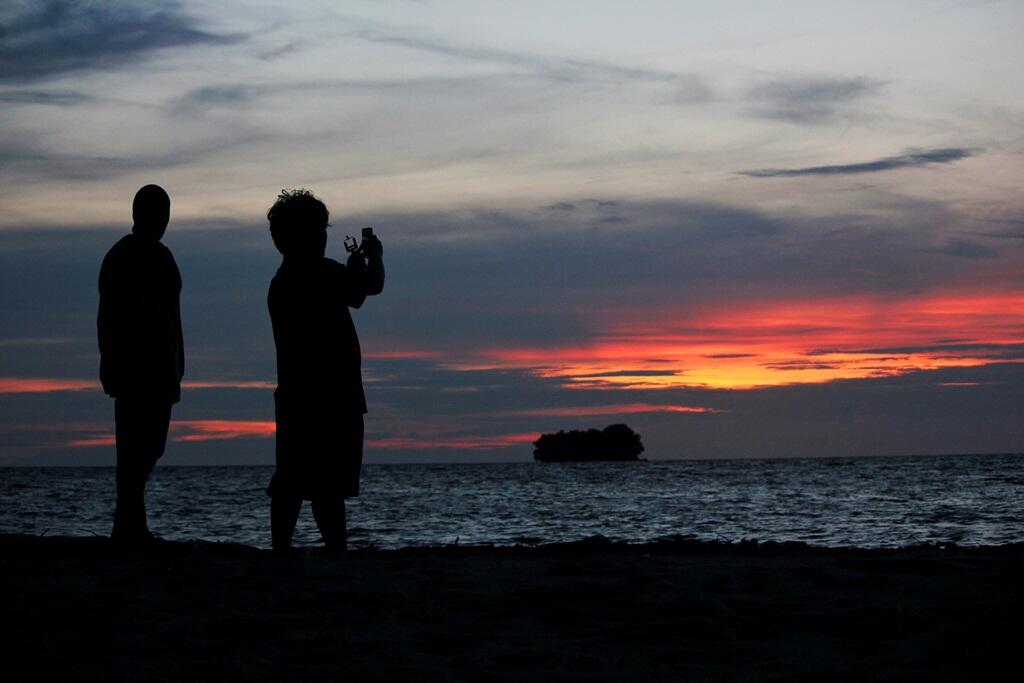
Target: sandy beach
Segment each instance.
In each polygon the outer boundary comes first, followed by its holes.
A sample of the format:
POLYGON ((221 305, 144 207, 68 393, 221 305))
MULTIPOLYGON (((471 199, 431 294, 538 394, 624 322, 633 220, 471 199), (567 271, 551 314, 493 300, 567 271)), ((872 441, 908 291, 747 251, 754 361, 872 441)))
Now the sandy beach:
POLYGON ((818 549, 798 544, 716 544, 684 540, 644 545, 615 544, 601 540, 527 548, 458 547, 356 551, 335 559, 308 550, 285 558, 241 545, 168 542, 147 551, 119 551, 103 538, 47 538, 0 535, 3 614, 7 630, 4 680, 67 678, 115 680, 410 680, 805 681, 996 680, 1024 636, 1024 591, 1020 591, 1024 544, 989 548, 925 547, 897 550, 818 549))

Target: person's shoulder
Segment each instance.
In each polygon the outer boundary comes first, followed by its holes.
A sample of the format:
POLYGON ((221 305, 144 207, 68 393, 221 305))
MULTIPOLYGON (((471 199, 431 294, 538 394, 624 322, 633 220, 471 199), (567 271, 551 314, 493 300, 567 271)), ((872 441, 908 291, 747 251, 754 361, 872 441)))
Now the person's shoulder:
POLYGON ((128 233, 120 238, 117 242, 115 242, 109 250, 107 254, 119 254, 130 250, 135 246, 136 236, 131 233, 128 233))
POLYGON ((288 267, 287 262, 283 261, 278 267, 271 279, 270 284, 271 289, 278 288, 286 284, 291 278, 292 269, 288 267))
POLYGON ((110 247, 104 258, 103 265, 107 267, 115 266, 125 259, 129 258, 134 245, 134 235, 129 233, 121 238, 110 247))

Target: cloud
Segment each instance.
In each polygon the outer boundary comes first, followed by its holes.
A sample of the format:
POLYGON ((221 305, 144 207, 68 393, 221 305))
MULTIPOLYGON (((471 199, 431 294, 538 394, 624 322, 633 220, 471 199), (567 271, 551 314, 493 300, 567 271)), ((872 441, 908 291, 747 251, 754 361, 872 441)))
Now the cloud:
POLYGON ((178 442, 192 442, 209 441, 242 438, 270 438, 276 433, 276 425, 275 421, 239 420, 210 419, 212 420, 176 420, 171 423, 172 440, 178 442))
POLYGON ((540 433, 535 432, 505 434, 460 436, 398 436, 374 438, 368 438, 365 445, 368 450, 386 449, 391 450, 484 450, 510 448, 530 444, 539 438, 540 433))
POLYGON ((188 390, 212 389, 264 390, 277 388, 276 381, 266 380, 184 380, 182 383, 182 388, 188 390))
MULTIPOLYGON (((977 343, 942 343, 868 348, 848 351, 850 353, 877 354, 928 354, 946 357, 952 357, 968 355, 979 358, 1001 361, 1024 360, 1024 344, 1011 343, 1007 344, 977 343)), ((819 350, 814 353, 831 353, 827 350, 819 350)))
POLYGON ((672 370, 629 369, 625 370, 621 370, 599 373, 588 375, 589 378, 612 377, 654 377, 675 376, 679 372, 672 370))
POLYGON ((0 82, 24 82, 57 76, 76 71, 109 69, 136 62, 156 50, 194 45, 215 45, 235 42, 242 37, 235 35, 220 35, 201 30, 194 19, 184 14, 176 2, 154 3, 148 7, 119 2, 88 3, 71 0, 49 0, 23 4, 21 12, 8 11, 0 15, 0 82))
POLYGON ((12 104, 56 106, 69 107, 94 100, 92 96, 70 91, 50 91, 17 89, 0 92, 0 101, 12 104))
POLYGON ((979 243, 968 239, 951 237, 946 239, 943 245, 936 248, 937 252, 947 255, 962 258, 992 258, 998 255, 998 251, 979 243))
POLYGON ((461 60, 490 63, 521 68, 556 81, 662 82, 671 84, 676 88, 674 99, 678 102, 703 102, 711 99, 713 92, 709 85, 697 75, 656 69, 624 66, 598 61, 554 57, 457 43, 421 36, 403 35, 375 29, 366 29, 359 32, 359 37, 370 42, 395 46, 461 60))
POLYGON ((983 236, 994 239, 1017 240, 1024 240, 1024 219, 988 219, 987 222, 1011 226, 1007 229, 993 232, 988 232, 982 233, 983 236))
POLYGON ((0 377, 0 394, 38 394, 73 391, 94 391, 100 388, 99 383, 94 380, 66 379, 62 378, 22 378, 0 377))
MULTIPOLYGON (((693 388, 647 390, 563 391, 550 381, 517 371, 447 372, 416 361, 397 361, 384 367, 375 362, 372 369, 394 371, 393 387, 406 380, 427 385, 417 392, 402 392, 386 388, 373 389, 367 436, 368 462, 459 459, 472 460, 530 460, 530 436, 563 428, 603 427, 609 420, 606 408, 636 406, 713 407, 715 414, 636 409, 622 414, 642 436, 650 457, 802 456, 1001 451, 1019 450, 1024 427, 1021 418, 1024 364, 1014 363, 919 372, 892 377, 767 388, 740 392, 693 388), (444 386, 481 389, 466 395, 440 392, 444 386), (539 413, 538 401, 547 401, 552 414, 539 413)), ((7 398, 0 426, 0 462, 35 464, 113 464, 111 402, 77 391, 58 403, 31 396, 7 398), (59 417, 75 416, 76 422, 54 423, 59 417), (73 439, 80 448, 66 448, 73 439)), ((221 394, 214 391, 190 394, 175 409, 175 422, 188 422, 197 428, 173 427, 175 438, 199 433, 212 438, 173 441, 163 462, 167 464, 273 464, 272 401, 269 393, 221 394)))
POLYGON ((780 120, 799 124, 828 122, 837 118, 860 100, 878 93, 884 85, 885 81, 863 78, 800 77, 796 78, 781 78, 758 84, 748 90, 747 97, 756 103, 747 112, 754 117, 780 120))
POLYGON ((51 141, 32 136, 20 136, 16 139, 5 141, 0 138, 0 176, 26 183, 62 180, 88 180, 109 179, 140 172, 158 170, 164 173, 169 169, 202 161, 241 147, 252 145, 265 139, 263 134, 237 128, 225 131, 215 139, 189 141, 162 152, 145 152, 121 156, 113 156, 75 153, 53 147, 51 141))
POLYGON ((116 445, 116 437, 112 434, 105 434, 103 435, 96 435, 74 438, 61 445, 61 447, 72 448, 107 448, 116 445))
POLYGON ((886 157, 872 161, 849 164, 818 166, 789 169, 762 169, 738 172, 742 175, 757 178, 811 176, 816 175, 831 176, 878 172, 899 169, 951 163, 977 155, 977 151, 966 148, 941 148, 924 151, 911 151, 901 155, 886 157))
POLYGON ((523 77, 507 78, 500 84, 496 84, 493 77, 474 75, 431 74, 418 76, 404 76, 389 78, 325 78, 291 79, 286 81, 253 83, 217 83, 194 88, 170 100, 166 109, 172 114, 187 116, 211 110, 243 110, 258 106, 265 108, 267 100, 274 98, 325 98, 329 101, 336 97, 348 98, 352 93, 367 93, 384 98, 395 98, 396 103, 413 102, 419 116, 423 115, 424 97, 435 97, 443 89, 453 101, 463 97, 476 101, 488 94, 494 96, 507 92, 515 80, 520 88, 529 89, 534 82, 523 77))
MULTIPOLYGON (((388 294, 358 315, 368 360, 419 359, 441 362, 468 350, 506 345, 559 348, 588 342, 610 321, 643 334, 667 312, 676 317, 701 307, 727 306, 742 300, 771 301, 813 292, 822 299, 858 293, 897 297, 914 290, 926 291, 960 281, 998 282, 1009 291, 1024 288, 1024 281, 1014 274, 1014 242, 992 243, 1000 255, 990 258, 952 258, 941 252, 947 235, 974 240, 956 215, 937 205, 920 205, 868 217, 833 215, 805 219, 730 206, 680 201, 620 201, 613 209, 629 223, 603 224, 601 201, 568 197, 572 211, 529 208, 342 216, 343 208, 332 206, 339 226, 330 238, 329 251, 337 256, 346 225, 378 225, 388 251, 388 294)), ((0 356, 0 377, 95 377, 95 270, 118 233, 108 230, 29 230, 0 232, 0 338, 74 338, 59 354, 37 343, 6 348, 0 356), (56 357, 66 364, 59 371, 51 367, 56 357)), ((188 380, 274 378, 273 349, 265 306, 265 289, 280 260, 260 224, 230 227, 174 221, 165 240, 174 251, 184 277, 183 306, 189 350, 196 352, 188 380)), ((666 358, 655 348, 643 354, 640 365, 621 364, 613 370, 676 370, 677 365, 650 365, 648 358, 666 358)), ((750 350, 707 348, 700 355, 724 361, 750 350)))
MULTIPOLYGON (((626 413, 631 424, 662 432, 660 454, 672 456, 672 439, 699 439, 708 454, 749 454, 755 430, 800 446, 786 431, 805 429, 795 417, 790 428, 750 422, 770 407, 757 400, 722 399, 733 394, 679 385, 708 383, 708 369, 734 373, 736 384, 803 382, 863 374, 881 383, 880 369, 893 374, 957 362, 1004 362, 1020 355, 1019 349, 953 349, 945 345, 1019 340, 1020 299, 1002 299, 999 294, 1024 290, 1013 241, 991 242, 1002 253, 997 258, 952 258, 938 252, 947 238, 978 240, 964 220, 937 203, 884 204, 872 214, 800 216, 705 203, 567 196, 573 210, 547 209, 558 197, 521 207, 347 216, 340 205, 327 251, 334 257, 345 256, 338 240, 352 226, 374 224, 385 241, 389 278, 386 291, 354 314, 362 343, 373 438, 466 437, 548 431, 572 425, 599 426, 608 406, 706 406, 725 411, 717 416, 651 410, 626 413), (486 352, 510 348, 529 352, 521 364, 486 352), (548 408, 580 409, 576 415, 506 414, 548 408), (747 434, 745 442, 731 428, 718 446, 713 433, 728 424, 747 434), (599 219, 611 210, 629 222, 610 226, 599 219), (939 349, 903 349, 898 359, 878 360, 912 345, 940 345, 939 349), (789 360, 806 362, 769 367, 760 364, 789 360)), ((175 420, 273 420, 274 347, 265 302, 266 287, 280 261, 262 223, 227 225, 175 220, 166 238, 184 276, 182 299, 189 372, 185 398, 175 409, 175 420)), ((96 378, 95 275, 106 250, 128 226, 118 229, 0 231, 0 378, 96 378)), ((56 417, 110 423, 110 402, 96 390, 2 395, 6 423, 38 423, 56 417)), ((174 462, 222 462, 227 458, 273 460, 272 438, 219 437, 195 430, 208 441, 175 442, 174 462)), ((105 436, 103 431, 11 435, 0 456, 11 458, 46 443, 105 436)), ((436 457, 429 447, 414 449, 409 441, 374 448, 374 458, 436 457)), ((988 381, 976 374, 946 373, 940 381, 988 381)), ((508 458, 528 457, 530 452, 490 442, 508 458)), ((465 452, 482 459, 486 449, 465 444, 465 452)), ((853 433, 850 444, 866 444, 871 438, 853 433)), ((983 443, 1003 444, 998 430, 983 443)))
POLYGON ((265 87, 236 84, 222 84, 200 87, 189 91, 175 101, 173 106, 175 110, 187 112, 202 109, 222 107, 235 107, 247 105, 260 95, 269 89, 265 87))
POLYGON ((618 404, 587 406, 578 405, 528 409, 509 412, 510 415, 527 416, 562 417, 574 417, 620 415, 632 415, 646 413, 678 413, 709 414, 722 412, 716 409, 703 406, 692 406, 669 404, 630 403, 618 404))
POLYGON ((83 341, 83 338, 47 337, 0 337, 0 348, 36 347, 45 346, 60 346, 83 341))

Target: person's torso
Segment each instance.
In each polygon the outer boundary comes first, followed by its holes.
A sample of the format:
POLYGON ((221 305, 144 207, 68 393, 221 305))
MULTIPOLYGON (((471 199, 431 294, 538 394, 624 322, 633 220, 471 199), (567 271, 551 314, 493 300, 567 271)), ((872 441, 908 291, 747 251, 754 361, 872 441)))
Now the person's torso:
POLYGON ((278 381, 279 392, 290 395, 305 394, 361 401, 360 352, 358 337, 348 308, 352 284, 344 266, 326 257, 304 262, 284 262, 272 281, 268 301, 277 349, 278 381))
POLYGON ((114 328, 110 331, 116 341, 116 361, 128 383, 140 390, 149 387, 156 391, 177 386, 180 380, 180 305, 181 277, 170 250, 156 241, 145 241, 134 235, 128 235, 117 243, 108 254, 101 277, 105 279, 103 295, 110 298, 112 315, 108 323, 114 328))

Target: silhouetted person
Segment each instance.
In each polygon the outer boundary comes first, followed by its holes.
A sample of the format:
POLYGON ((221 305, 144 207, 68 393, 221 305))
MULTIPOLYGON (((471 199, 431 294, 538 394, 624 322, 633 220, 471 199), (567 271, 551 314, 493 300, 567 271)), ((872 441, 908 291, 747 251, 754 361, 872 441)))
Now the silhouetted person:
POLYGON ((133 229, 109 250, 103 262, 99 277, 100 302, 97 323, 100 354, 100 376, 104 392, 115 399, 117 470, 116 474, 117 500, 112 535, 115 541, 129 543, 145 542, 153 538, 147 527, 144 494, 146 483, 157 461, 164 453, 172 405, 180 400, 180 383, 185 369, 179 298, 182 280, 172 254, 160 241, 169 222, 170 198, 158 185, 146 185, 136 193, 133 203, 133 229))
POLYGON ((363 415, 367 412, 362 384, 359 340, 348 308, 359 308, 367 296, 381 293, 384 284, 383 247, 376 237, 365 235, 360 249, 350 255, 345 266, 324 256, 327 241, 328 211, 324 203, 305 190, 283 191, 268 212, 272 240, 284 259, 271 283, 268 302, 277 352, 278 386, 275 395, 277 429, 276 440, 276 470, 270 484, 272 543, 277 552, 289 549, 303 499, 311 501, 314 517, 328 549, 344 550, 347 537, 344 498, 358 495, 363 443, 363 415))

